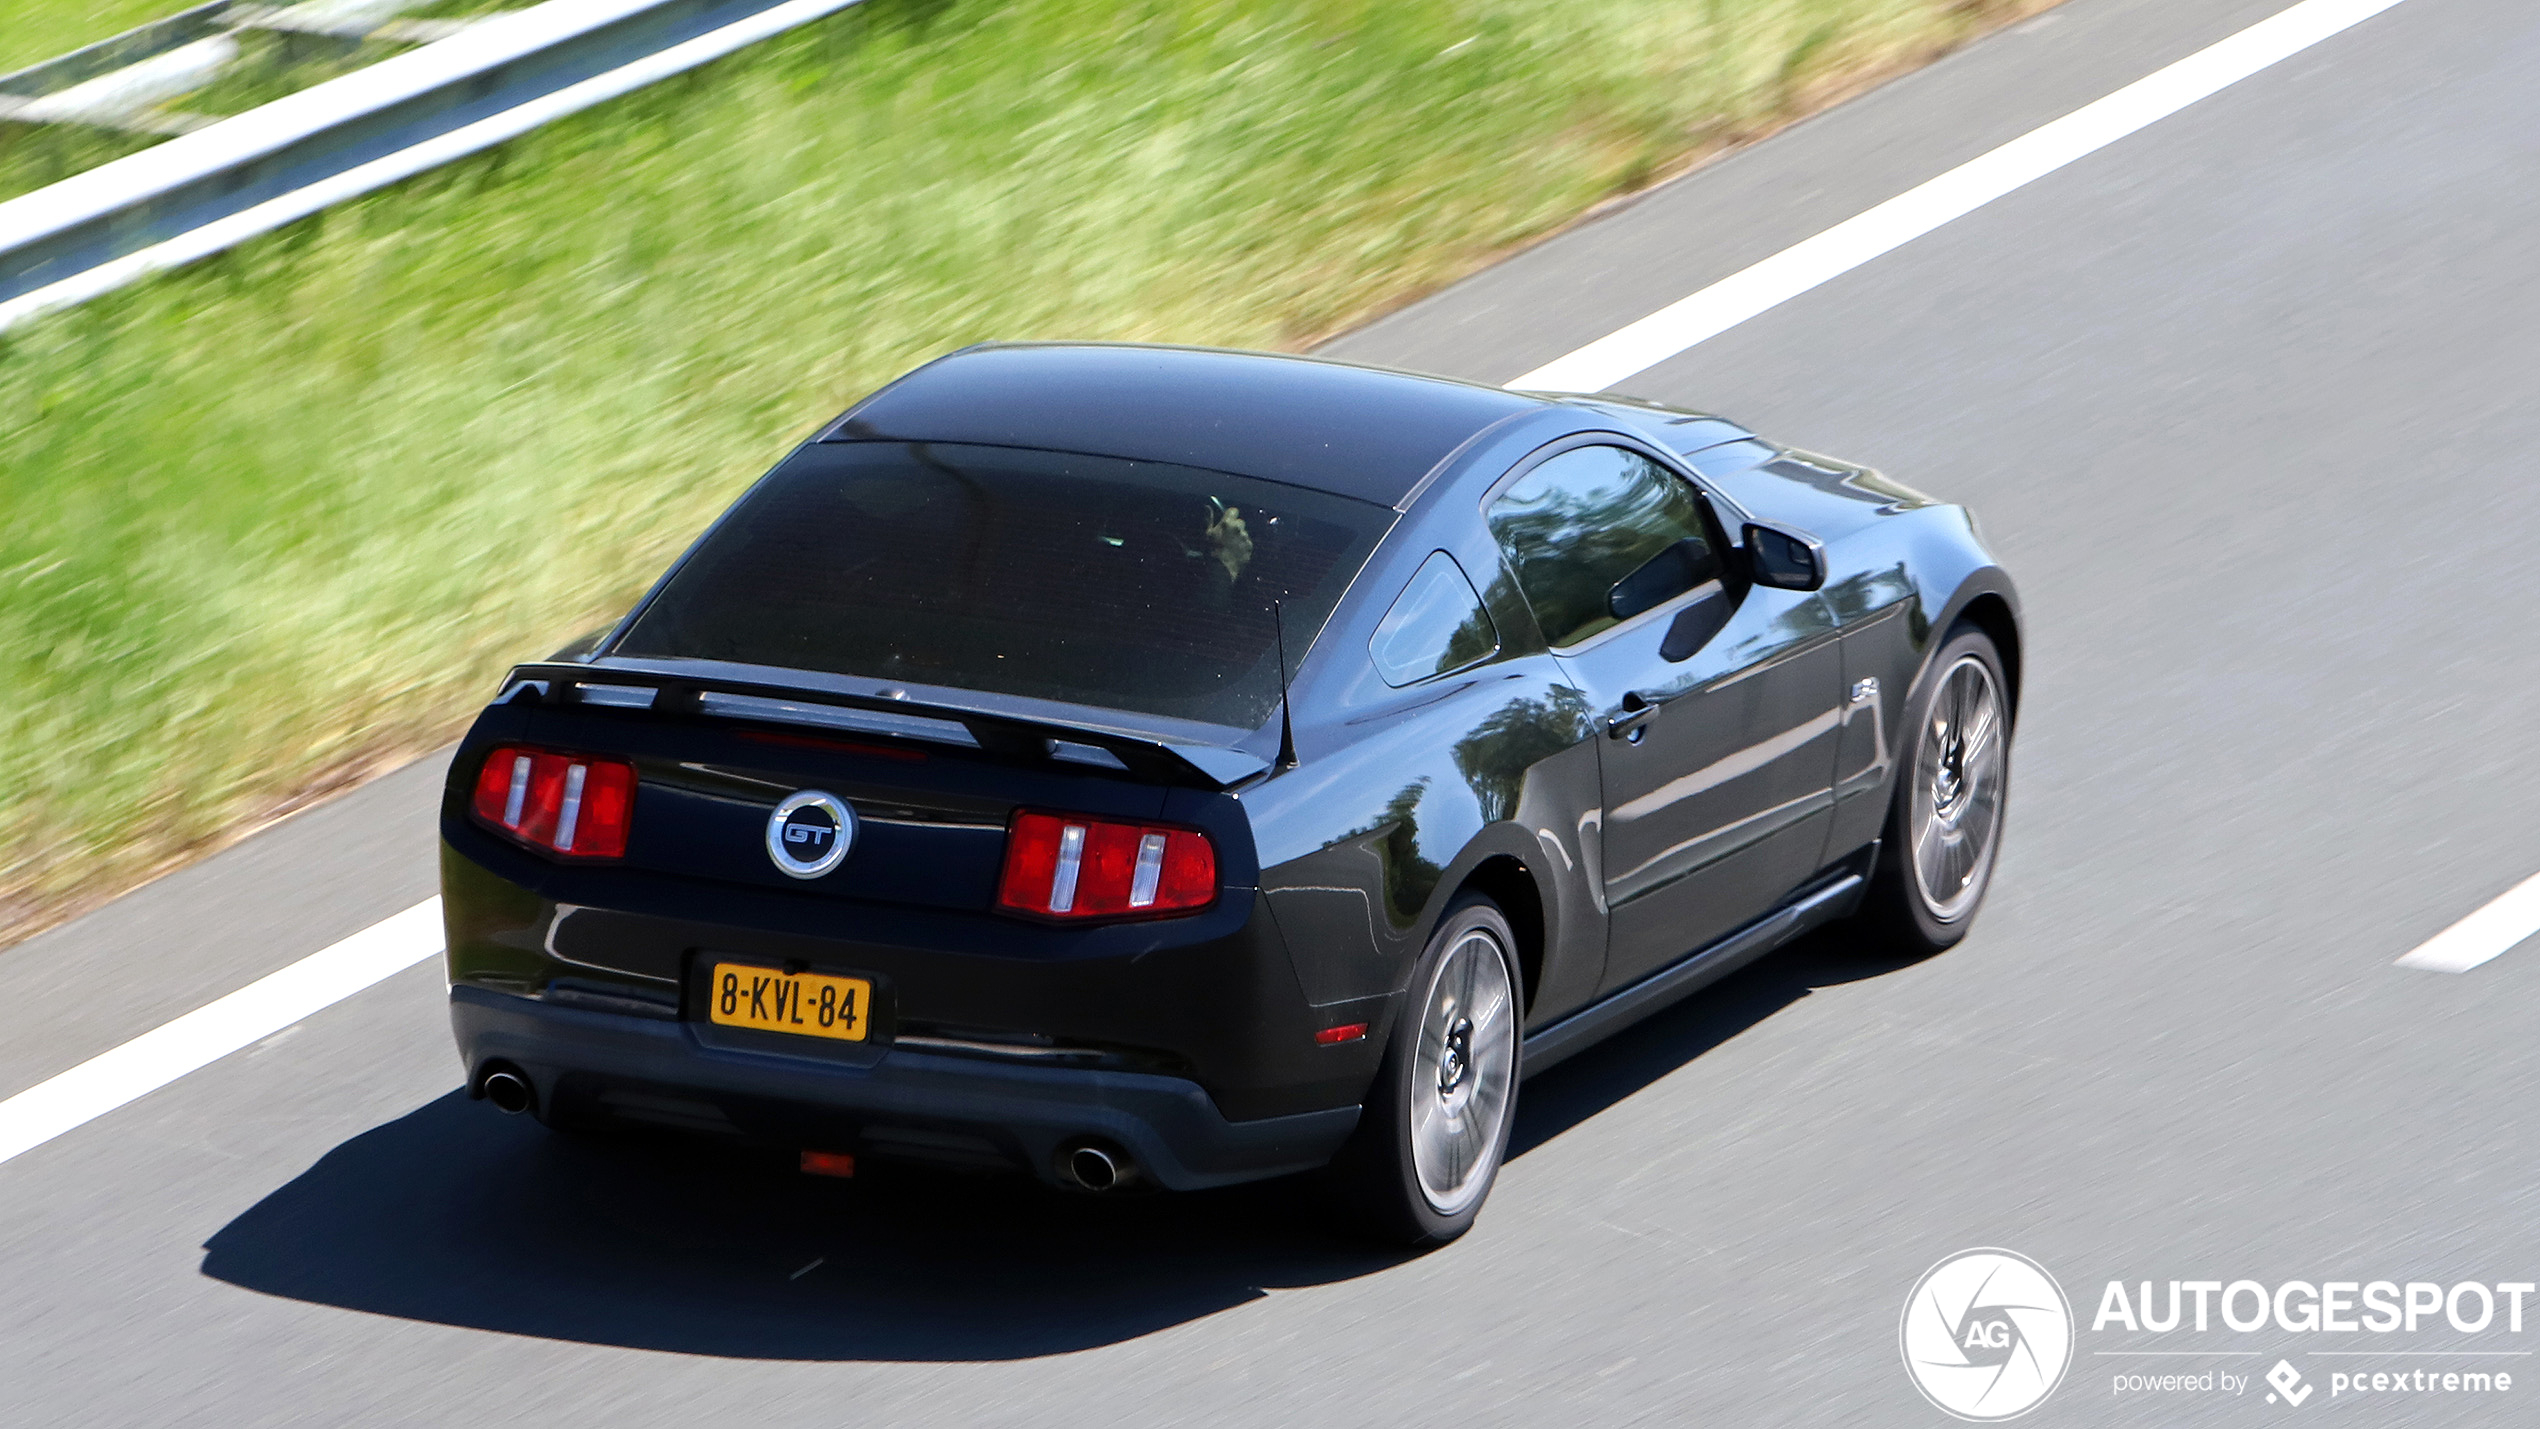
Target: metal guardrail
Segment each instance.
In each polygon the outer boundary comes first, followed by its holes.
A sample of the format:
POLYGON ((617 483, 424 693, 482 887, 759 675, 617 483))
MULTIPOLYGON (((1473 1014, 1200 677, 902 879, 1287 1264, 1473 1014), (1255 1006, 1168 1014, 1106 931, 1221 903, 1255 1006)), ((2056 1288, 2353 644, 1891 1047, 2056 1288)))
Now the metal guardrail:
POLYGON ((25 99, 37 98, 98 77, 183 44, 221 33, 224 14, 232 8, 234 0, 212 0, 33 66, 0 75, 0 95, 25 99))
POLYGON ((167 102, 199 91, 236 70, 252 68, 269 80, 285 77, 295 64, 340 57, 373 40, 416 46, 447 39, 498 18, 501 12, 452 18, 407 19, 402 12, 426 6, 431 0, 295 0, 278 5, 213 0, 0 78, 0 119, 26 125, 66 124, 164 136, 190 133, 219 121, 216 116, 169 108, 167 102), (257 33, 284 38, 285 45, 250 55, 240 37, 257 33))
POLYGON ((0 328, 206 255, 338 202, 446 162, 848 6, 858 0, 549 0, 0 203, 0 328))

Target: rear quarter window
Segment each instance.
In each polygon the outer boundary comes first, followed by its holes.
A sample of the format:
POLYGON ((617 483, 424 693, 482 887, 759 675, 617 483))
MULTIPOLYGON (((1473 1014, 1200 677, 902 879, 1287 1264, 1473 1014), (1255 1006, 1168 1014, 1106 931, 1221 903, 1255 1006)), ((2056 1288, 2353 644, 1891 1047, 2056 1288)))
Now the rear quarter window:
POLYGON ((1432 551, 1385 615, 1370 640, 1369 650, 1380 674, 1390 686, 1403 687, 1435 675, 1465 668, 1495 653, 1499 644, 1496 629, 1467 575, 1445 551, 1432 551))

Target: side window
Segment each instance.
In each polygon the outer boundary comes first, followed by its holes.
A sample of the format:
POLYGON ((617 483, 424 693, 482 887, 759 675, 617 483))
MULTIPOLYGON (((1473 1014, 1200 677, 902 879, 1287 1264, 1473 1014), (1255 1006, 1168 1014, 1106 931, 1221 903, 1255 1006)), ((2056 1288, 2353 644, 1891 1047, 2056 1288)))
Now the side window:
POLYGON ((1379 672, 1389 685, 1403 687, 1428 677, 1468 666, 1496 652, 1499 643, 1495 627, 1470 581, 1449 554, 1438 550, 1427 558, 1379 624, 1368 647, 1379 672))
POLYGON ((1627 449, 1599 444, 1561 453, 1529 472, 1493 502, 1486 516, 1550 645, 1570 646, 1719 575, 1722 564, 1699 498, 1683 480, 1648 458, 1627 449))

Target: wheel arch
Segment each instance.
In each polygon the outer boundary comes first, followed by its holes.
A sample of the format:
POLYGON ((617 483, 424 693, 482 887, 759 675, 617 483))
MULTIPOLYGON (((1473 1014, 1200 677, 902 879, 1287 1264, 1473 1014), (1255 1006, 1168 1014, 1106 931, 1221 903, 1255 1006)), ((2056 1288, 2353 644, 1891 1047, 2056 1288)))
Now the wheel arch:
MULTIPOLYGON (((1967 571, 1952 583, 1937 587, 1949 591, 1930 621, 1917 663, 1917 686, 1952 629, 1961 624, 1973 624, 1993 642, 2002 664, 2010 713, 2016 725, 2025 671, 2024 631, 2020 596, 2006 571, 1988 562, 1967 571)), ((1937 593, 1926 577, 1926 599, 1937 593)))
POLYGON ((1446 904, 1451 909, 1466 893, 1479 893, 1491 899, 1508 922, 1518 944, 1514 951, 1518 962, 1524 1006, 1531 1007, 1541 980, 1546 940, 1545 911, 1542 894, 1528 865, 1513 855, 1498 853, 1487 856, 1466 875, 1446 904))
POLYGON ((2008 601, 2000 592, 1984 591, 1970 598, 1958 611, 1957 620, 1977 625, 1992 642, 2002 662, 2010 706, 2015 719, 2020 701, 2023 672, 2020 625, 2008 601))

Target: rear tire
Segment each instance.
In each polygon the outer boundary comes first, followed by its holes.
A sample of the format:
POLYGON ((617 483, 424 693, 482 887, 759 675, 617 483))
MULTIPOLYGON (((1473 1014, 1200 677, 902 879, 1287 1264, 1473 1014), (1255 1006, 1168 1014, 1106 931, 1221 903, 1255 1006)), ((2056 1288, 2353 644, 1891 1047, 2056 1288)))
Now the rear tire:
POLYGON ((1909 957, 1935 954, 1963 940, 1980 908, 1998 855, 2008 786, 2011 723, 2007 681, 1994 642, 1975 625, 1964 622, 1953 628, 1908 701, 1904 742, 1879 857, 1861 912, 1860 923, 1909 957))
POLYGON ((1479 894, 1465 894, 1449 907, 1410 979, 1407 997, 1355 1134, 1326 1174, 1335 1210, 1351 1230, 1393 1244, 1424 1248, 1446 1244, 1469 1229, 1493 1185, 1506 1148, 1515 1100, 1520 1018, 1514 932, 1497 906, 1479 894))

